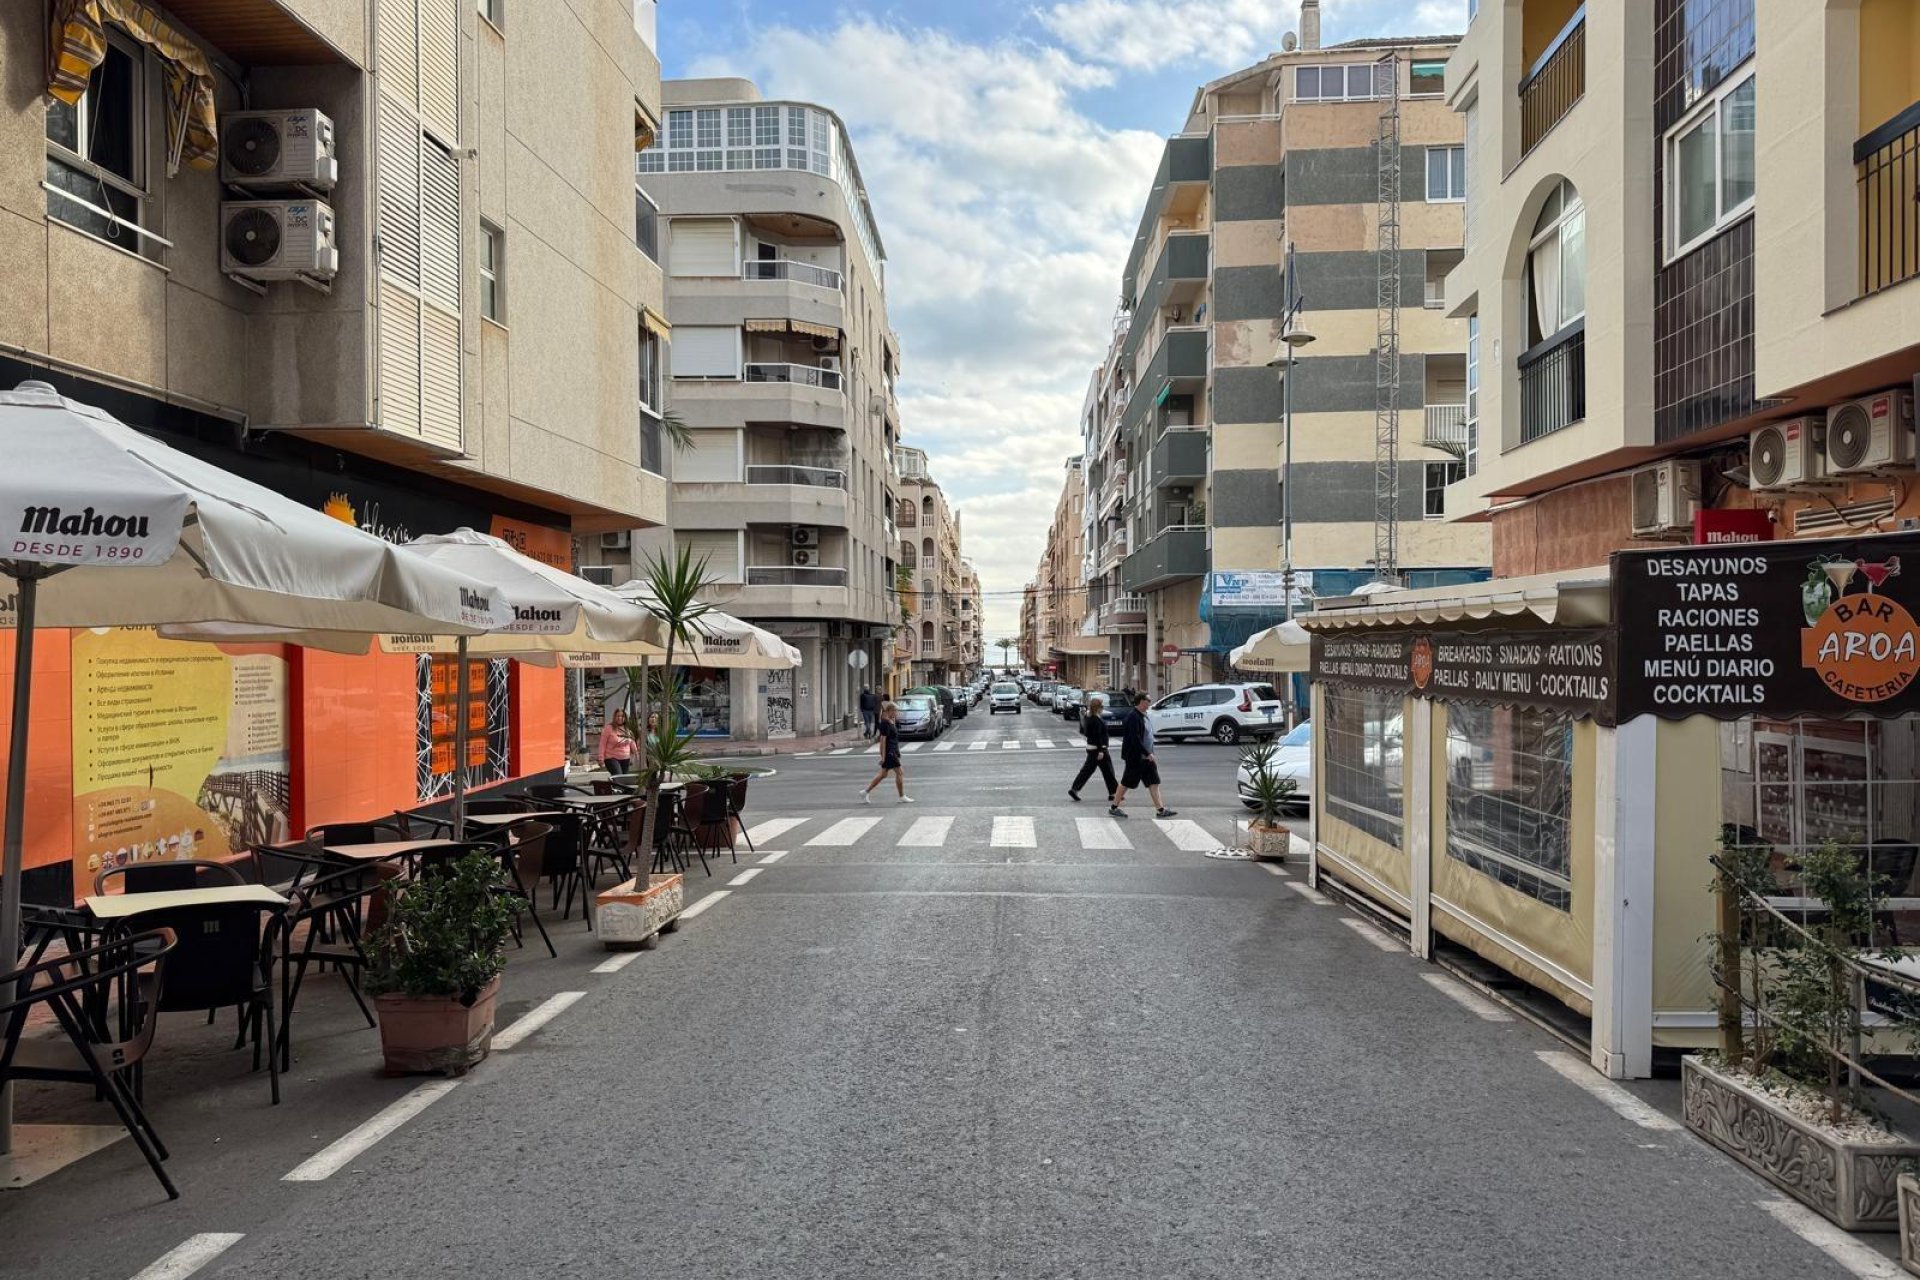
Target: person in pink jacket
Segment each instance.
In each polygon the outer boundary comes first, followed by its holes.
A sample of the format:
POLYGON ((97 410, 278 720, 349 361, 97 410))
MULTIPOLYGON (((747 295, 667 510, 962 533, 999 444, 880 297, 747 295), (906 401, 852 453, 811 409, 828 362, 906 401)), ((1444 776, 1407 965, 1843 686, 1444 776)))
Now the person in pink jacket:
POLYGON ((599 739, 598 755, 603 765, 611 775, 621 775, 628 772, 635 746, 634 740, 627 726, 626 715, 623 709, 615 709, 608 718, 599 739))

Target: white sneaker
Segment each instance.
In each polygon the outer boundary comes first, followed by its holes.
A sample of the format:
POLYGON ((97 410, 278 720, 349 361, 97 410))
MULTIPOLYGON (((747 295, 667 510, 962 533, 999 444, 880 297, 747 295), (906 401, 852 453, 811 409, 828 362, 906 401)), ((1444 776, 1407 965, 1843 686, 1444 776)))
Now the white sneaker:
POLYGON ((870 791, 863 790, 860 794, 860 803, 869 805, 871 804, 870 791))
POLYGON ((903 794, 900 798, 900 802, 904 804, 911 804, 916 803, 912 797, 903 794))

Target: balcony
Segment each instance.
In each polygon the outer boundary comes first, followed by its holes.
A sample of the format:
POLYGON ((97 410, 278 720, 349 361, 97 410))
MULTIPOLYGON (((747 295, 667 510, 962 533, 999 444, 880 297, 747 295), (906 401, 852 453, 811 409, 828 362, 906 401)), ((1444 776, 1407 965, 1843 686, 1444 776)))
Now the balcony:
POLYGON ((1143 596, 1132 595, 1118 597, 1101 606, 1098 612, 1096 625, 1098 634, 1109 635, 1144 634, 1147 622, 1147 604, 1143 596))
POLYGON ((797 525, 849 528, 852 515, 844 470, 791 466, 747 466, 744 482, 675 481, 673 497, 676 516, 690 527, 714 529, 738 528, 750 525, 797 525))
POLYGON ((1586 409, 1584 343, 1584 322, 1578 322, 1522 354, 1517 362, 1520 381, 1520 444, 1537 440, 1584 419, 1586 409))
POLYGON ((774 586, 785 587, 833 587, 844 588, 847 584, 848 570, 844 567, 787 565, 783 566, 749 566, 746 571, 748 587, 774 586))
POLYGON ((784 465, 750 465, 745 468, 746 483, 750 485, 782 485, 805 486, 845 490, 847 486, 847 473, 838 469, 784 465))
POLYGON ((1210 346, 1210 328, 1196 326, 1170 329, 1165 334, 1135 392, 1128 401, 1122 420, 1122 432, 1131 433, 1161 401, 1171 394, 1175 383, 1187 380, 1204 380, 1208 373, 1210 346))
POLYGON ((1585 94, 1585 10, 1582 4, 1530 68, 1518 91, 1521 121, 1521 155, 1528 155, 1585 94))
POLYGON ((1198 209, 1205 190, 1212 178, 1213 152, 1211 134, 1173 136, 1167 142, 1144 209, 1134 245, 1122 277, 1129 284, 1138 274, 1145 252, 1151 247, 1160 219, 1169 214, 1183 216, 1198 209))
POLYGON ((838 392, 842 390, 842 375, 838 369, 819 366, 787 363, 749 363, 744 366, 744 382, 765 384, 770 383, 803 386, 838 392))
POLYGON ((809 285, 838 293, 843 289, 843 278, 840 272, 797 260, 781 259, 749 261, 744 264, 742 278, 748 281, 773 282, 788 282, 809 285))
POLYGON ((1423 443, 1426 447, 1443 450, 1452 454, 1457 458, 1464 458, 1467 444, 1467 407, 1463 404, 1430 404, 1425 407, 1425 423, 1423 443))
POLYGON ((1190 303, 1210 274, 1210 236, 1204 232, 1173 232, 1165 241, 1160 256, 1133 309, 1127 335, 1122 351, 1122 359, 1130 361, 1167 306, 1190 303))
POLYGON ((1208 431, 1202 427, 1169 427, 1153 448, 1150 466, 1154 487, 1161 488, 1176 485, 1186 486, 1205 481, 1208 468, 1208 431))
POLYGON ((1122 586, 1129 592, 1157 590, 1206 573, 1209 561, 1206 529, 1201 526, 1171 526, 1146 541, 1140 550, 1127 557, 1121 568, 1122 586))
POLYGON ((1920 209, 1916 205, 1916 190, 1920 188, 1920 103, 1916 103, 1855 143, 1861 243, 1860 295, 1866 296, 1920 275, 1920 209))

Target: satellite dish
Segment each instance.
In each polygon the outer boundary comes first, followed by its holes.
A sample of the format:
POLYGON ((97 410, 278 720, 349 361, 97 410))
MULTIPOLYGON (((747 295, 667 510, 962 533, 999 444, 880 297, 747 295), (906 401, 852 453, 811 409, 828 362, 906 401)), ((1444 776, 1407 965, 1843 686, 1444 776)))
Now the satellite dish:
POLYGON ((1288 32, 1283 36, 1282 45, 1283 52, 1292 53, 1298 48, 1298 38, 1296 33, 1288 32))

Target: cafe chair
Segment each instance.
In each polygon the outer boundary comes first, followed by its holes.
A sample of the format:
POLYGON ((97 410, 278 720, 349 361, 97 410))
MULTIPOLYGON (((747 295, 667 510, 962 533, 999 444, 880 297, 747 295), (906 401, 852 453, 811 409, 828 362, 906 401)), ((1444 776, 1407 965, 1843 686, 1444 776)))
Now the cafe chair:
POLYGON ((94 895, 107 895, 116 879, 121 881, 121 891, 127 893, 169 892, 213 887, 238 886, 247 882, 237 867, 225 862, 203 859, 179 859, 128 864, 103 869, 93 878, 94 895))
POLYGON ((517 825, 516 832, 521 838, 523 848, 527 838, 538 828, 545 827, 537 876, 527 876, 522 862, 523 876, 530 891, 536 890, 541 879, 550 882, 550 909, 562 909, 562 920, 570 918, 575 892, 580 894, 588 927, 592 928, 592 919, 586 896, 592 891, 585 878, 586 852, 589 831, 598 825, 579 813, 551 816, 539 822, 517 825), (564 907, 560 898, 563 887, 565 891, 564 907))
POLYGON ((465 804, 466 814, 509 814, 530 812, 541 808, 539 804, 526 798, 506 797, 491 797, 479 799, 468 799, 465 804))
POLYGON ((731 777, 727 785, 727 790, 729 813, 738 825, 740 837, 748 843, 750 853, 758 854, 743 821, 743 813, 746 801, 749 778, 743 775, 731 777))
POLYGON ((378 1025, 362 993, 361 982, 368 965, 361 924, 364 910, 386 890, 388 883, 374 866, 332 868, 293 893, 280 934, 280 1021, 278 1045, 281 1071, 290 1071, 291 1022, 310 965, 331 965, 339 972, 369 1028, 378 1025))
POLYGON ((701 851, 703 862, 707 851, 712 851, 716 861, 719 851, 726 850, 734 863, 738 862, 736 840, 737 825, 732 804, 730 786, 723 782, 712 782, 707 784, 701 797, 693 811, 696 848, 701 851))
POLYGON ((271 1051, 277 1042, 272 972, 282 920, 280 906, 256 902, 200 904, 156 909, 134 917, 141 927, 171 929, 177 940, 164 990, 156 983, 146 995, 160 1013, 212 1011, 232 1007, 240 1012, 241 1038, 236 1047, 251 1039, 254 1071, 259 1069, 265 1047, 273 1104, 280 1103, 279 1055, 271 1051))
POLYGON ((0 973, 0 1090, 20 1080, 87 1085, 110 1104, 171 1200, 181 1195, 162 1164, 169 1155, 130 1084, 154 1043, 158 1010, 154 995, 162 990, 177 936, 167 928, 155 928, 0 973), (28 1020, 36 1008, 48 1010, 66 1041, 41 1036, 24 1039, 28 1020), (97 1015, 115 1003, 121 1006, 117 1020, 97 1015), (115 1024, 127 1029, 115 1040, 103 1029, 115 1024))
POLYGON ((538 914, 536 895, 539 881, 548 873, 548 845, 554 828, 544 820, 515 825, 508 845, 498 850, 507 870, 511 883, 503 892, 516 900, 513 931, 516 942, 524 946, 519 920, 522 908, 531 919, 551 957, 557 958, 557 952, 538 914))
POLYGON ((576 797, 590 796, 597 794, 589 788, 573 784, 557 783, 543 783, 541 784, 530 784, 522 788, 522 794, 533 799, 543 801, 558 801, 576 797))
POLYGON ((711 875, 705 847, 701 844, 694 820, 705 811, 709 786, 703 782, 691 782, 676 792, 662 792, 663 803, 671 799, 671 808, 663 808, 663 817, 667 822, 667 841, 676 850, 680 867, 684 873, 687 866, 686 853, 691 852, 698 857, 706 874, 711 875))

